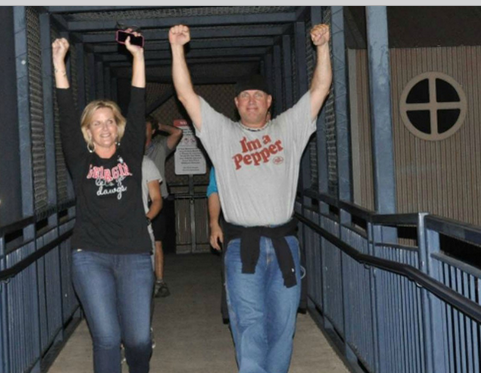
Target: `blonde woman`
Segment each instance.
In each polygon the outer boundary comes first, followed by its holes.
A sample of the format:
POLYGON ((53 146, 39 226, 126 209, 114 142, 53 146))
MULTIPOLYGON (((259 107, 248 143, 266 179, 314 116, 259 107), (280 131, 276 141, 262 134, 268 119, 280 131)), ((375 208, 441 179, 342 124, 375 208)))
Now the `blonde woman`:
POLYGON ((72 239, 72 274, 74 287, 84 310, 93 341, 94 373, 121 373, 121 342, 125 348, 125 355, 131 373, 148 373, 152 349, 150 327, 151 300, 154 278, 150 256, 152 247, 147 227, 150 222, 146 217, 142 200, 142 164, 145 140, 145 68, 143 48, 131 44, 128 37, 126 47, 133 57, 133 65, 131 95, 127 119, 123 117, 116 103, 108 100, 96 100, 86 106, 79 120, 75 114, 73 98, 66 72, 65 57, 69 48, 68 40, 61 38, 52 43, 52 54, 60 117, 61 139, 67 165, 72 175, 76 196, 76 222, 72 239))

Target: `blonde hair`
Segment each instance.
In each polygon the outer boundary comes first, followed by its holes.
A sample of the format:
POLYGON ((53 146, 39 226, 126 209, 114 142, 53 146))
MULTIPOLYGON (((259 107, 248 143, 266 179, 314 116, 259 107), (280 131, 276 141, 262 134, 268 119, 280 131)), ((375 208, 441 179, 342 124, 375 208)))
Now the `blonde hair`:
POLYGON ((123 136, 125 131, 126 121, 125 117, 122 115, 119 107, 116 103, 110 100, 94 100, 87 105, 83 111, 81 118, 81 130, 83 134, 85 140, 89 146, 93 146, 92 140, 89 135, 87 131, 91 123, 92 117, 97 110, 103 108, 108 108, 112 110, 114 117, 116 123, 118 128, 118 137, 117 142, 121 140, 123 136))

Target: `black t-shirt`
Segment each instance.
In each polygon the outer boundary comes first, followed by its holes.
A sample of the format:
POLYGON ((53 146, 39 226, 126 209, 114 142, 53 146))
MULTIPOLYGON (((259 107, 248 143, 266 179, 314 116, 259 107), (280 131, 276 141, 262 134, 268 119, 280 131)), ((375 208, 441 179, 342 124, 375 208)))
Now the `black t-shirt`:
POLYGON ((81 131, 79 117, 75 112, 71 89, 57 89, 57 97, 60 114, 60 130, 63 149, 67 165, 72 176, 76 197, 76 220, 72 240, 72 248, 79 248, 92 251, 115 254, 131 254, 151 251, 152 245, 148 232, 142 198, 142 175, 141 168, 145 139, 145 89, 132 87, 126 127, 121 143, 114 155, 107 159, 100 158, 96 153, 89 152, 81 131))

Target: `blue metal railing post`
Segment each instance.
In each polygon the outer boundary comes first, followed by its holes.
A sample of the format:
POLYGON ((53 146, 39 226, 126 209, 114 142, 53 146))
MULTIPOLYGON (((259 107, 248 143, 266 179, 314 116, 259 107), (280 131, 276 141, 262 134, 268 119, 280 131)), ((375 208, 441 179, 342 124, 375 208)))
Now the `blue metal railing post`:
MULTIPOLYGON (((430 365, 432 369, 430 372, 441 373, 449 371, 448 366, 446 346, 446 323, 444 322, 443 311, 442 312, 443 303, 440 299, 431 293, 426 294, 429 308, 429 316, 427 321, 429 324, 425 327, 430 331, 432 344, 430 348, 432 352, 427 356, 427 360, 430 360, 430 365)), ((425 228, 425 267, 426 273, 431 277, 437 280, 440 280, 440 263, 435 260, 432 255, 440 252, 440 236, 438 232, 425 228)))
MULTIPOLYGON (((374 354, 374 371, 379 373, 380 369, 380 364, 379 360, 380 358, 379 343, 378 324, 377 326, 378 318, 377 298, 376 293, 376 273, 378 270, 374 267, 370 267, 370 293, 371 311, 372 309, 371 318, 372 331, 374 354)), ((369 220, 367 224, 368 246, 368 255, 375 256, 374 250, 375 246, 375 239, 374 226, 369 220)))
MULTIPOLYGON (((428 291, 422 288, 422 302, 423 318, 424 340, 424 344, 423 346, 426 358, 425 361, 425 367, 426 372, 434 372, 433 367, 434 362, 433 359, 433 355, 434 355, 432 338, 433 328, 429 306, 429 298, 430 296, 428 291)), ((418 236, 419 258, 419 269, 424 273, 429 274, 428 267, 428 259, 426 231, 424 221, 427 214, 425 213, 418 213, 418 236)))
MULTIPOLYGON (((8 344, 7 321, 6 312, 7 304, 6 289, 6 285, 5 281, 0 281, 0 323, 1 321, 0 330, 0 373, 7 373, 8 371, 7 362, 8 364, 8 352, 7 348, 8 344)), ((5 263, 5 240, 2 235, 0 238, 0 271, 4 270, 6 266, 5 263)))

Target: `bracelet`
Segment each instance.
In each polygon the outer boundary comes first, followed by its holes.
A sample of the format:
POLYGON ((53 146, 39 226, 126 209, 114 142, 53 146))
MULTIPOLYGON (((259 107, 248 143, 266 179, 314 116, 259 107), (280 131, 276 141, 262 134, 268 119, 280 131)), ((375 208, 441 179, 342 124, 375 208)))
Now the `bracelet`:
POLYGON ((65 76, 67 75, 65 70, 62 71, 57 69, 57 68, 54 67, 54 73, 63 73, 64 77, 65 76))

